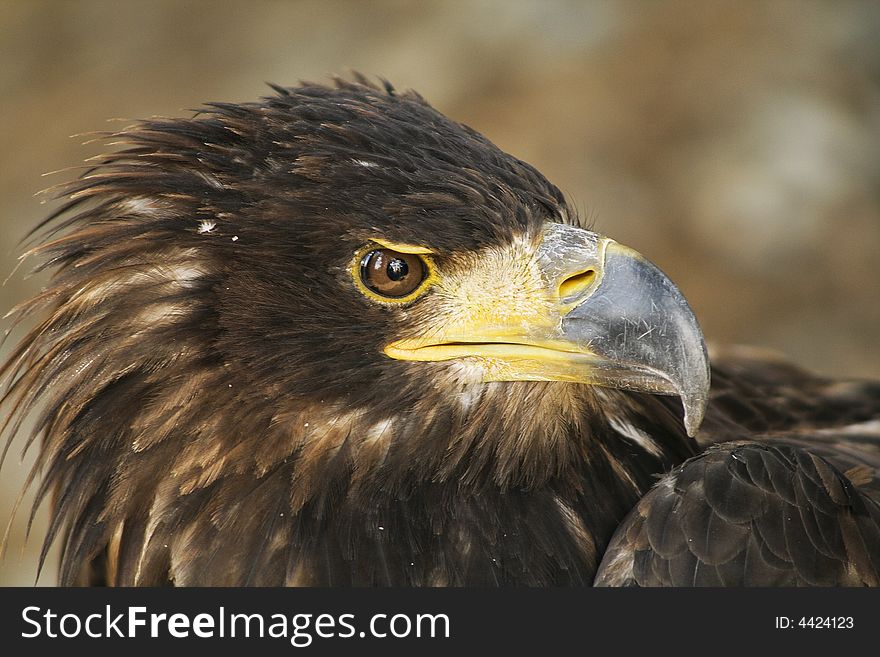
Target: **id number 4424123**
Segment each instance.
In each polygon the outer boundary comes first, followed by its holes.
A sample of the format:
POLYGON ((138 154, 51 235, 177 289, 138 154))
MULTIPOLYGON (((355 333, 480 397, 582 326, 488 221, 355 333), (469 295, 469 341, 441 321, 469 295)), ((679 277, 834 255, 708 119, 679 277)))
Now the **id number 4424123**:
POLYGON ((854 619, 850 616, 803 616, 798 618, 783 616, 777 616, 775 619, 775 629, 852 629, 854 626, 854 619))

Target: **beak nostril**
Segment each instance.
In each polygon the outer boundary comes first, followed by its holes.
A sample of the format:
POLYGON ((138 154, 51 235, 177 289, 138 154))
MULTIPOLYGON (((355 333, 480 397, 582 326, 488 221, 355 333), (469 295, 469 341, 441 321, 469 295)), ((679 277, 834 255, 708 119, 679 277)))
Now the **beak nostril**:
POLYGON ((559 286, 559 298, 564 301, 569 300, 579 295, 592 285, 596 276, 596 271, 592 269, 588 269, 571 276, 562 281, 559 286))

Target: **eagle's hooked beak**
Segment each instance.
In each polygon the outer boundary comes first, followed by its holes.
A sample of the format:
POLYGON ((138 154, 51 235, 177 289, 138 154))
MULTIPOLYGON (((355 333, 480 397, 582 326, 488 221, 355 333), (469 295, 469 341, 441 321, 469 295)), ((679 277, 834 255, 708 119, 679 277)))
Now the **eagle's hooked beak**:
POLYGON ((545 239, 545 248, 553 249, 553 243, 559 241, 570 245, 583 240, 586 248, 579 250, 590 258, 590 242, 597 241, 597 280, 594 286, 582 291, 573 303, 573 308, 562 318, 561 337, 596 359, 590 363, 589 383, 613 387, 662 394, 675 394, 681 397, 684 409, 684 424, 689 435, 695 434, 703 418, 708 399, 710 372, 705 342, 696 318, 681 292, 664 273, 637 252, 606 238, 575 228, 560 226, 545 239))
POLYGON ((400 360, 433 361, 457 359, 475 360, 483 365, 485 381, 555 380, 577 382, 659 394, 676 394, 683 400, 685 429, 694 436, 702 420, 707 404, 710 374, 705 344, 697 320, 681 292, 660 270, 635 251, 591 231, 548 222, 534 256, 543 289, 542 299, 512 299, 518 307, 495 307, 491 313, 471 313, 469 321, 444 328, 426 339, 404 339, 387 346, 384 353, 400 360), (521 305, 531 306, 526 313, 521 305))

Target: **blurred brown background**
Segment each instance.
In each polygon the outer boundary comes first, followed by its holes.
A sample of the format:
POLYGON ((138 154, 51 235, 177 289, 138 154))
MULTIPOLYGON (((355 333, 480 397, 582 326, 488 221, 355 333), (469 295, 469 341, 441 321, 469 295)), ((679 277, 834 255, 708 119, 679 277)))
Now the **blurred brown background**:
MULTIPOLYGON (((352 69, 389 78, 398 88, 416 88, 438 109, 484 133, 504 149, 537 166, 604 232, 648 255, 678 283, 694 307, 710 342, 754 344, 782 351, 801 364, 830 375, 880 376, 880 193, 880 3, 844 1, 617 1, 567 2, 496 0, 436 2, 373 1, 233 2, 5 1, 0 2, 0 281, 14 269, 20 237, 48 210, 32 194, 65 178, 40 174, 74 165, 99 151, 69 135, 114 127, 105 119, 185 114, 205 100, 246 101, 267 93, 266 81, 291 85, 302 79, 320 81, 352 69)), ((28 499, 13 523, 8 553, 0 565, 0 584, 33 584, 45 513, 38 515, 33 537, 23 549, 28 499)), ((21 439, 17 440, 0 475, 0 526, 7 522, 28 463, 20 464, 21 439)), ((28 263, 0 289, 0 312, 37 291, 44 279, 22 277, 28 263)), ((39 583, 54 583, 52 557, 39 583)))

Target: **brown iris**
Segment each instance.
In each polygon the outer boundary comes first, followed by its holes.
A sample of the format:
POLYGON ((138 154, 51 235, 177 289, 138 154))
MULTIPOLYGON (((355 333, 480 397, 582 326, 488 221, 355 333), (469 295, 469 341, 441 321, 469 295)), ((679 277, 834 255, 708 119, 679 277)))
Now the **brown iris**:
POLYGON ((361 278, 365 286, 374 292, 385 297, 394 298, 404 297, 416 290, 425 278, 427 271, 425 263, 418 255, 398 252, 388 249, 376 249, 365 254, 361 261, 361 278))

